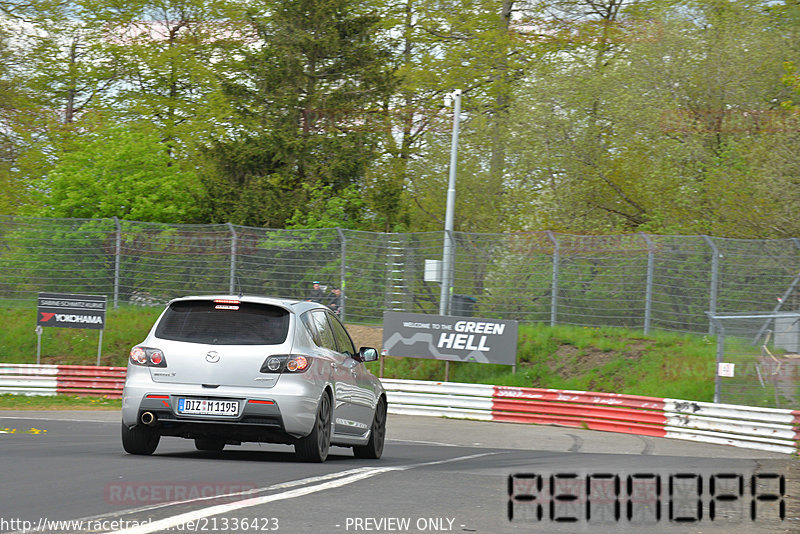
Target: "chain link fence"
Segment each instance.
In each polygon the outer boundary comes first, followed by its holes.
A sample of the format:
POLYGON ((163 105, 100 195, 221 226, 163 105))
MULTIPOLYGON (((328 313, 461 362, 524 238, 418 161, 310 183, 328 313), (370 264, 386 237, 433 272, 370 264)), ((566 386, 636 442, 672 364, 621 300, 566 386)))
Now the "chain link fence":
POLYGON ((780 313, 711 315, 717 330, 717 372, 715 394, 715 402, 792 409, 800 409, 800 312, 784 312, 780 313))
MULTIPOLYGON (((315 280, 343 290, 345 319, 354 323, 380 323, 384 310, 439 313, 440 284, 425 280, 425 260, 442 259, 443 233, 376 233, 341 229, 279 230, 230 225, 174 225, 105 219, 48 219, 0 216, 0 299, 33 307, 39 291, 105 294, 113 304, 161 304, 173 297, 189 294, 239 293, 304 299, 315 280)), ((800 310, 800 294, 795 290, 800 264, 800 240, 745 240, 690 236, 629 235, 583 236, 540 232, 485 234, 455 232, 453 299, 469 305, 450 308, 478 316, 534 322, 588 326, 616 326, 713 334, 716 325, 706 315, 757 310, 800 310)))

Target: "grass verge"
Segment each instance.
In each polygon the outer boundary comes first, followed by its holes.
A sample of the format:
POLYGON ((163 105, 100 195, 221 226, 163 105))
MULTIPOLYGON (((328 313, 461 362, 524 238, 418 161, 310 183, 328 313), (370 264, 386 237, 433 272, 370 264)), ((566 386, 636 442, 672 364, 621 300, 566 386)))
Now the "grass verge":
MULTIPOLYGON (((509 366, 454 362, 450 363, 450 380, 458 382, 619 393, 705 401, 713 400, 714 387, 715 339, 707 337, 658 332, 647 336, 640 332, 617 328, 554 327, 538 325, 520 325, 517 369, 515 374, 509 366)), ((383 377, 441 381, 445 379, 445 365, 442 361, 386 357, 383 377)), ((380 363, 371 363, 372 373, 379 374, 380 363)))
MULTIPOLYGON (((704 401, 713 400, 714 379, 715 339, 710 337, 657 332, 647 336, 640 331, 617 328, 595 328, 522 324, 520 328, 516 374, 508 366, 455 362, 450 365, 450 380, 459 382, 621 393, 704 401)), ((126 366, 129 348, 143 339, 162 309, 128 306, 108 311, 100 365, 126 366)), ((42 363, 92 365, 96 362, 98 331, 47 327, 42 336, 42 363)), ((9 308, 4 310, 5 327, 0 331, 0 361, 10 363, 36 363, 35 309, 9 308)), ((445 378, 445 362, 435 360, 385 357, 383 364, 383 377, 439 381, 445 378)), ((375 374, 379 374, 380 362, 368 365, 375 374)), ((22 401, 22 406, 33 405, 34 401, 22 401)), ((354 335, 357 346, 364 343, 354 335)), ((370 339, 369 344, 375 346, 375 339, 370 339)))
MULTIPOLYGON (((127 306, 107 311, 100 364, 106 366, 125 366, 130 348, 144 338, 163 309, 127 306)), ((94 365, 97 359, 99 330, 63 328, 45 328, 42 335, 41 364, 61 364, 94 365)), ((8 308, 3 310, 4 324, 0 332, 0 361, 7 363, 36 363, 36 350, 37 337, 34 331, 36 324, 36 308, 8 308)))
POLYGON ((98 397, 82 397, 62 395, 48 396, 30 396, 22 395, 4 394, 0 396, 0 410, 121 410, 121 400, 98 397))

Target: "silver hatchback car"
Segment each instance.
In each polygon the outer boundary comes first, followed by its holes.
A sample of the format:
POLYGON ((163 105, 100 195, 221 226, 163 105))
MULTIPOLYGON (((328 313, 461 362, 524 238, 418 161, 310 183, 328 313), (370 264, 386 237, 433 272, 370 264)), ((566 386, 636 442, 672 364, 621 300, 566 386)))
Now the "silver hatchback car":
POLYGON ((352 447, 357 458, 381 458, 385 438, 387 405, 386 394, 379 380, 364 365, 379 358, 376 348, 356 349, 344 326, 327 307, 311 302, 244 296, 195 296, 171 300, 143 342, 131 349, 122 399, 122 444, 126 453, 148 455, 155 451, 162 435, 193 439, 199 451, 221 451, 226 445, 247 442, 294 444, 296 455, 306 461, 325 462, 330 445, 352 447))

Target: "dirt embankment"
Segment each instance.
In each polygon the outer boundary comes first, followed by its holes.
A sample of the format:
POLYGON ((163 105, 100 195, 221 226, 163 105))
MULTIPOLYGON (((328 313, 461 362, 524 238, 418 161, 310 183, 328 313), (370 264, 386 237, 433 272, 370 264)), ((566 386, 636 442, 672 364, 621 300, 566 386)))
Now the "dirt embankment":
POLYGON ((380 351, 382 347, 382 327, 359 325, 345 325, 353 340, 356 348, 365 347, 372 347, 380 351))

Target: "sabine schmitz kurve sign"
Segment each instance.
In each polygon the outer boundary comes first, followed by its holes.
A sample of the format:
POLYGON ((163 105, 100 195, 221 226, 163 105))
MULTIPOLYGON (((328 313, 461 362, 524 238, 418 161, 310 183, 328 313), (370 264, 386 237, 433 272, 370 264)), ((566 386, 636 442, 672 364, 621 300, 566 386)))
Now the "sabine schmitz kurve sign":
POLYGON ((107 297, 102 295, 65 294, 59 293, 38 293, 37 325, 43 327, 59 327, 104 330, 107 301, 107 297))
POLYGON ((393 356, 512 365, 516 364, 518 321, 396 312, 384 311, 382 354, 393 356))

